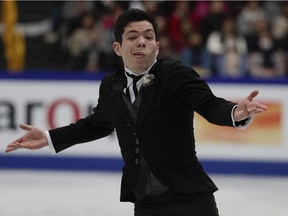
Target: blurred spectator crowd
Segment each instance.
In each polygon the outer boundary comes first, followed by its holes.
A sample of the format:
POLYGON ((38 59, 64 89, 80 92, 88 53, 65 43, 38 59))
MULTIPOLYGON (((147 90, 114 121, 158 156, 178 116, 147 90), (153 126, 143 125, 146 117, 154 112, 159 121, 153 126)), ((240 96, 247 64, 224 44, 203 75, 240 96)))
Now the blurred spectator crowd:
POLYGON ((129 8, 140 8, 152 14, 157 20, 159 27, 159 34, 160 50, 159 57, 167 57, 181 60, 187 65, 192 67, 203 77, 217 76, 227 78, 244 78, 248 77, 259 78, 279 78, 288 77, 288 2, 282 1, 136 1, 66 1, 56 2, 49 18, 51 22, 51 28, 44 33, 42 38, 45 44, 55 48, 53 59, 61 63, 56 68, 72 71, 84 71, 94 73, 101 71, 111 72, 122 64, 120 59, 115 55, 112 49, 113 37, 113 27, 115 19, 125 10, 129 8))

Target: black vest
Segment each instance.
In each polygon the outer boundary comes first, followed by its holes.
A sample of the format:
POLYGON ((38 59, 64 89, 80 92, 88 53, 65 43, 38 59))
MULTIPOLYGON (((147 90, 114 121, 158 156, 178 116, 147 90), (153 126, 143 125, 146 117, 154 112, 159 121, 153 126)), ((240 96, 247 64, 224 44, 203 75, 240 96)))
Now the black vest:
MULTIPOLYGON (((169 189, 167 186, 154 176, 147 164, 145 159, 141 153, 141 146, 137 147, 136 146, 135 152, 136 154, 140 154, 140 159, 138 169, 138 173, 137 182, 136 186, 134 190, 134 194, 136 198, 136 201, 147 200, 151 200, 151 199, 159 197, 161 195, 169 189)), ((142 85, 139 92, 139 93, 135 99, 136 100, 132 103, 129 97, 123 92, 122 96, 131 117, 134 123, 135 124, 136 124, 137 116, 141 101, 142 89, 142 85)))

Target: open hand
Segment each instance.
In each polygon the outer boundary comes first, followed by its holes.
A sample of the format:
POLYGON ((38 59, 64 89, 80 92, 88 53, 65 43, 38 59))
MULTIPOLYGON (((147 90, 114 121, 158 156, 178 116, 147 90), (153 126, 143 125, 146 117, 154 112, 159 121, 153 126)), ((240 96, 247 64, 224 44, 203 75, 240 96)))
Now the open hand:
POLYGON ((253 90, 248 97, 244 99, 239 102, 237 107, 234 111, 234 120, 236 121, 240 121, 259 113, 261 113, 267 110, 268 108, 267 106, 257 102, 252 101, 259 93, 259 91, 257 90, 253 90))
POLYGON ((48 142, 44 131, 36 127, 31 126, 26 124, 20 124, 20 128, 28 131, 26 134, 14 141, 9 144, 8 145, 5 151, 6 153, 19 149, 27 149, 34 150, 39 149, 45 146, 48 146, 48 142))

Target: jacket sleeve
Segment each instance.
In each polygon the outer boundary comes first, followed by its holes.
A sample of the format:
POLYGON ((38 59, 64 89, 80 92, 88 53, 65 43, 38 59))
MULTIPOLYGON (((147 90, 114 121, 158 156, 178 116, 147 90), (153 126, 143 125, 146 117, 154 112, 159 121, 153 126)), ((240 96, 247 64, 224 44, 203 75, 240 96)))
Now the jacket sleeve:
POLYGON ((168 80, 169 90, 172 95, 178 102, 182 104, 189 109, 195 111, 211 123, 219 125, 229 126, 233 126, 233 122, 231 116, 232 109, 237 104, 219 97, 215 96, 206 82, 202 80, 196 72, 192 69, 183 65, 181 62, 176 62, 170 66, 170 71, 168 76, 168 80))
POLYGON ((113 132, 114 130, 108 115, 106 114, 102 98, 104 96, 102 93, 103 81, 100 86, 100 90, 98 102, 97 106, 93 109, 93 113, 90 115, 77 121, 76 122, 66 126, 53 129, 49 130, 49 132, 55 151, 59 152, 76 144, 92 141, 106 136, 113 132))

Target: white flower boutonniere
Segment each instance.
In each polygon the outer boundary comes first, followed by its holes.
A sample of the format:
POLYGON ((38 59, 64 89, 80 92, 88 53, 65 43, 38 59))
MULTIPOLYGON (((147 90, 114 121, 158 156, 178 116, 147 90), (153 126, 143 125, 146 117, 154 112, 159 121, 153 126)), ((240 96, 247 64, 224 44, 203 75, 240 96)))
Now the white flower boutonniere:
POLYGON ((152 85, 154 82, 155 76, 152 74, 146 74, 145 76, 144 74, 143 81, 143 85, 144 87, 152 85))

